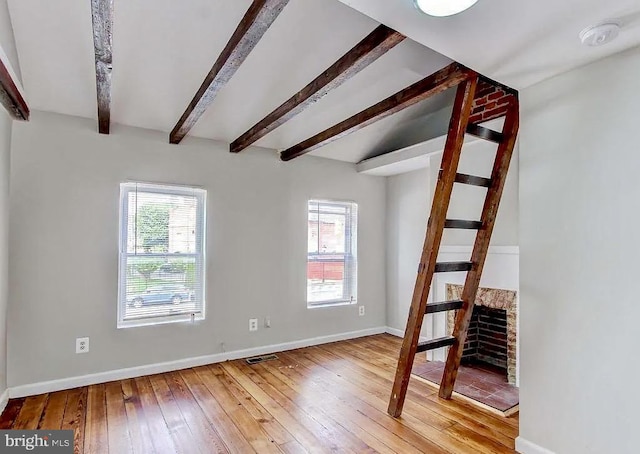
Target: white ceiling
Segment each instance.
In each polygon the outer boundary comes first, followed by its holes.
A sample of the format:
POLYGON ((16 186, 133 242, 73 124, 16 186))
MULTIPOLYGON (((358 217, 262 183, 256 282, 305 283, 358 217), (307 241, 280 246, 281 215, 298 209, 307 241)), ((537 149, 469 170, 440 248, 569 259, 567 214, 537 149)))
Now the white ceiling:
POLYGON ((434 18, 418 12, 413 5, 413 0, 339 0, 344 3, 380 22, 397 30, 416 41, 482 73, 517 89, 521 89, 558 74, 640 44, 640 0, 480 0, 470 9, 457 15, 445 18, 434 18), (618 39, 600 48, 582 47, 577 36, 583 28, 608 19, 618 19, 623 28, 618 39))
MULTIPOLYGON (((231 142, 330 65, 382 22, 411 37, 301 114, 255 144, 282 150, 311 136, 445 66, 451 61, 441 53, 489 76, 520 89, 551 76, 640 43, 640 0, 539 0, 535 1, 481 0, 467 12, 448 18, 432 18, 416 11, 411 0, 292 0, 191 132, 191 135, 231 142), (624 29, 617 41, 601 48, 581 47, 576 35, 584 27, 609 17, 621 20, 624 29)), ((112 122, 170 132, 250 4, 252 0, 115 0, 112 112, 112 122)), ((96 95, 90 2, 74 0, 9 0, 24 87, 31 108, 96 119, 96 95)), ((424 140, 442 133, 443 122, 423 120, 451 102, 448 94, 419 104, 317 150, 312 154, 354 162, 393 149, 400 135, 411 136, 418 127, 424 140)))
MULTIPOLYGON (((113 33, 112 122, 169 132, 187 106, 250 4, 252 0, 115 0, 113 33)), ((335 0, 291 0, 287 6, 197 124, 189 135, 231 142, 317 76, 376 27, 377 22, 335 0)), ((96 119, 96 96, 90 1, 71 0, 9 0, 10 9, 26 92, 31 108, 96 119)), ((287 148, 358 112, 447 65, 450 60, 411 40, 405 41, 301 114, 259 141, 256 145, 278 149, 287 148)), ((317 151, 317 155, 354 162, 379 152, 380 144, 399 127, 441 108, 448 103, 448 97, 441 97, 417 105, 317 151)))

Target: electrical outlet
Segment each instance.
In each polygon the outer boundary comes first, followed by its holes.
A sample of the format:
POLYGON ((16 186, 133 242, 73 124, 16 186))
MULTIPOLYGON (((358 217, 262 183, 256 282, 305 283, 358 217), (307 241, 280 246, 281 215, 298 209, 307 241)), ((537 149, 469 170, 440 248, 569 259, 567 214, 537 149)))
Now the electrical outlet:
POLYGON ((258 329, 258 319, 254 318, 253 319, 249 319, 249 331, 257 331, 258 329))
POLYGON ((269 316, 266 316, 264 320, 264 324, 265 328, 270 328, 271 326, 271 321, 269 316))
POLYGON ((359 308, 359 316, 364 316, 365 314, 365 307, 364 305, 360 305, 359 308))
POLYGON ((77 338, 76 341, 76 352, 77 354, 84 353, 88 353, 89 351, 89 337, 85 337, 83 338, 77 338))

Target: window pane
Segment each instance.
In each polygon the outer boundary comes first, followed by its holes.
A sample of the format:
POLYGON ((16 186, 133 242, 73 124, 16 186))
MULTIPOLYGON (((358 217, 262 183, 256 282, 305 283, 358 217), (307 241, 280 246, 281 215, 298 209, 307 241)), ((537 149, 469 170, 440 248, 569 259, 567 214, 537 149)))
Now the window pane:
POLYGON ((315 253, 319 252, 319 226, 318 222, 319 220, 318 207, 318 203, 309 203, 308 224, 308 253, 315 253))
POLYGON ((343 256, 323 256, 322 261, 315 258, 309 258, 307 266, 307 300, 311 303, 323 301, 340 300, 344 299, 344 277, 345 265, 343 256))
POLYGON ((200 320, 204 318, 204 262, 205 204, 206 192, 200 189, 124 182, 121 186, 121 216, 120 225, 121 233, 119 307, 118 327, 160 323, 173 321, 200 320))
POLYGON ((312 304, 332 303, 350 301, 355 301, 356 271, 355 248, 355 215, 356 205, 349 202, 338 202, 310 201, 308 216, 308 248, 307 271, 307 303, 312 304))
POLYGON ((343 253, 345 252, 345 215, 327 214, 320 214, 319 231, 319 237, 320 253, 334 253, 338 252, 343 253))
POLYGON ((130 191, 128 196, 127 247, 127 253, 196 253, 197 197, 138 191, 130 191))
POLYGON ((124 320, 136 318, 199 312, 201 297, 196 285, 199 280, 197 276, 198 268, 195 257, 177 257, 164 256, 150 257, 133 255, 125 257, 126 279, 126 285, 125 289, 126 303, 123 316, 124 320))

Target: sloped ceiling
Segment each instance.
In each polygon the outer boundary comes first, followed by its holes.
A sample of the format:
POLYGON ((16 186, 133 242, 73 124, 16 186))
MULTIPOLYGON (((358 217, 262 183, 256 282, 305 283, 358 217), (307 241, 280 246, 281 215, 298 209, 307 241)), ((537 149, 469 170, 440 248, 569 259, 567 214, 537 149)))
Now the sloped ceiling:
MULTIPOLYGON (((256 143, 260 147, 285 149, 344 119, 447 65, 452 59, 518 89, 640 43, 640 2, 636 0, 541 0, 535 1, 481 0, 468 11, 448 18, 432 18, 417 11, 410 0, 292 0, 194 128, 190 135, 231 142, 328 67, 381 22, 411 37, 301 114, 256 143), (600 48, 581 47, 577 35, 582 28, 607 18, 621 22, 623 31, 617 41, 600 48)), ((115 0, 112 122, 170 132, 250 4, 252 0, 115 0)), ((31 108, 96 119, 96 96, 90 2, 74 0, 8 0, 25 89, 31 108)), ((406 145, 409 137, 429 138, 443 133, 447 123, 434 114, 451 103, 450 93, 418 104, 313 152, 320 156, 354 162, 406 145)))
POLYGON ((492 78, 518 89, 522 89, 545 79, 640 44, 640 0, 545 0, 525 1, 503 0, 480 0, 468 10, 460 14, 444 18, 431 17, 421 13, 414 6, 413 0, 339 0, 344 3, 378 21, 401 32, 412 39, 492 78), (602 47, 592 48, 582 46, 578 38, 579 32, 584 28, 606 20, 613 20, 620 23, 622 30, 618 39, 602 47))
MULTIPOLYGON (((250 4, 251 0, 114 0, 112 95, 112 122, 169 132, 187 106, 250 4)), ((230 142, 317 76, 376 27, 378 22, 335 0, 291 0, 288 5, 193 129, 189 135, 230 142)), ((32 108, 96 119, 96 95, 90 2, 74 0, 9 0, 26 93, 32 108)), ((284 149, 362 110, 447 65, 451 60, 411 40, 406 40, 364 70, 298 116, 256 143, 265 148, 284 149)), ((354 162, 381 152, 380 146, 397 128, 440 109, 449 102, 447 95, 426 101, 317 151, 317 155, 354 162)))

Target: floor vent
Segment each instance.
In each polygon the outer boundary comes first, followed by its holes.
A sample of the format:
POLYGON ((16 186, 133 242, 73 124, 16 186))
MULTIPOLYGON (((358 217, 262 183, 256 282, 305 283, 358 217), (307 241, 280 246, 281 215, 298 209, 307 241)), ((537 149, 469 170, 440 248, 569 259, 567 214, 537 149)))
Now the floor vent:
POLYGON ((275 360, 279 358, 276 355, 272 354, 269 355, 257 356, 256 357, 248 358, 247 357, 246 362, 250 365, 256 364, 271 360, 275 360))

